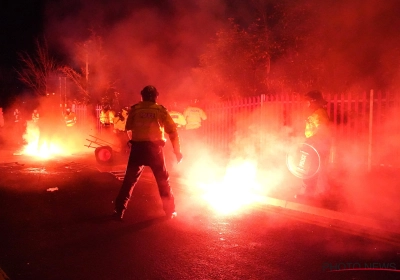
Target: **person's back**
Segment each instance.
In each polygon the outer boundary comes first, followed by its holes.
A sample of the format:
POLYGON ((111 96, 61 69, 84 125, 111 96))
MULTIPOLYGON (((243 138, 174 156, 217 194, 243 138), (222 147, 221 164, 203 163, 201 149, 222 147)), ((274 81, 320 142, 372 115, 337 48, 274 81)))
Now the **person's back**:
POLYGON ((179 137, 176 126, 165 107, 156 103, 158 92, 154 86, 147 86, 141 91, 142 101, 132 106, 127 119, 126 125, 126 129, 131 145, 130 153, 124 179, 120 190, 115 201, 115 210, 113 216, 116 219, 121 220, 127 207, 132 191, 143 171, 144 166, 149 166, 153 173, 156 180, 159 192, 163 205, 163 209, 167 217, 171 218, 176 216, 174 198, 169 182, 169 174, 166 167, 164 156, 163 148, 165 144, 165 133, 167 133, 171 142, 178 164, 182 159, 179 137))
POLYGON ((154 102, 148 101, 142 101, 132 106, 127 120, 126 126, 126 130, 132 131, 132 141, 164 141, 166 140, 164 132, 169 133, 175 129, 175 125, 172 119, 169 115, 165 107, 154 102))

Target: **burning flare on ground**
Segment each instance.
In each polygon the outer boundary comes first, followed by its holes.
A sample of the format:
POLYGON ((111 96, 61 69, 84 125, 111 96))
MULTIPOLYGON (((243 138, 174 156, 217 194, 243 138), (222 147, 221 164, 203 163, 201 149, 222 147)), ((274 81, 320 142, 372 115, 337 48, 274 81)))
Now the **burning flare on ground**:
POLYGON ((62 148, 62 146, 57 144, 53 142, 48 139, 41 139, 40 134, 40 129, 35 123, 31 122, 27 122, 26 131, 24 135, 24 139, 27 144, 23 148, 20 154, 32 156, 41 158, 46 159, 50 158, 55 155, 67 154, 62 148))
POLYGON ((235 213, 245 206, 255 203, 260 201, 260 193, 261 188, 256 179, 257 167, 255 163, 248 161, 244 161, 228 166, 226 172, 222 181, 208 184, 201 184, 200 186, 204 193, 203 197, 210 206, 218 213, 224 215, 235 213))

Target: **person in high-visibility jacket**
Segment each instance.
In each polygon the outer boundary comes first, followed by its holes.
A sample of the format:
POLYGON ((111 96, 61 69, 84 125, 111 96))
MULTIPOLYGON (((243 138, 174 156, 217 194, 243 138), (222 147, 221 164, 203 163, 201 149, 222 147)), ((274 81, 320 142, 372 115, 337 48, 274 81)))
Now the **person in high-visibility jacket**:
POLYGON ((75 113, 71 111, 71 109, 70 108, 66 108, 66 110, 64 116, 65 123, 67 127, 74 127, 77 121, 77 118, 75 113))
POLYGON ((33 123, 37 124, 39 121, 39 117, 40 117, 38 112, 37 109, 34 109, 32 115, 32 119, 33 123))
POLYGON ((14 127, 16 135, 16 139, 17 144, 22 144, 24 140, 23 141, 24 128, 24 124, 21 115, 21 113, 18 108, 16 108, 13 113, 14 117, 14 127))
POLYGON ((119 142, 120 149, 123 153, 128 151, 127 141, 129 140, 126 131, 125 126, 126 128, 126 121, 128 116, 129 108, 125 107, 126 108, 122 108, 121 112, 120 112, 114 117, 113 122, 114 128, 114 132, 119 142))
POLYGON ((129 108, 127 107, 121 109, 121 112, 120 112, 114 116, 113 121, 114 128, 114 132, 121 131, 125 132, 126 121, 128 116, 129 108))
POLYGON ((301 191, 296 197, 304 195, 309 196, 313 196, 324 193, 328 190, 327 182, 325 176, 326 169, 328 164, 331 143, 330 120, 327 111, 325 107, 327 103, 324 99, 321 92, 317 90, 309 91, 305 96, 305 99, 307 103, 309 111, 309 114, 306 120, 305 129, 304 133, 306 138, 305 142, 315 148, 319 156, 320 162, 320 168, 316 175, 307 179, 303 179, 303 185, 301 191))
POLYGON ((186 127, 185 125, 186 130, 199 129, 201 126, 203 121, 207 119, 207 115, 206 114, 201 108, 197 107, 197 101, 196 99, 193 103, 184 110, 183 115, 185 117, 186 121, 186 127))
POLYGON ((187 123, 185 118, 183 114, 175 110, 171 110, 173 111, 169 111, 169 113, 173 120, 177 126, 179 128, 183 128, 185 127, 187 123))
POLYGON ((155 177, 163 205, 163 210, 168 218, 176 217, 174 197, 169 182, 169 174, 166 168, 163 149, 166 141, 165 134, 168 134, 170 140, 178 163, 182 160, 182 156, 179 137, 176 125, 165 107, 156 103, 157 98, 159 94, 157 90, 154 86, 148 85, 141 90, 142 101, 132 106, 129 112, 126 124, 126 129, 131 145, 131 149, 123 183, 117 196, 115 202, 115 210, 113 216, 116 219, 121 220, 128 205, 133 189, 140 177, 145 166, 149 166, 155 177))
POLYGON ((112 126, 115 115, 114 111, 113 111, 109 105, 105 105, 100 112, 100 117, 99 115, 100 120, 100 124, 101 123, 103 127, 107 127, 112 126))

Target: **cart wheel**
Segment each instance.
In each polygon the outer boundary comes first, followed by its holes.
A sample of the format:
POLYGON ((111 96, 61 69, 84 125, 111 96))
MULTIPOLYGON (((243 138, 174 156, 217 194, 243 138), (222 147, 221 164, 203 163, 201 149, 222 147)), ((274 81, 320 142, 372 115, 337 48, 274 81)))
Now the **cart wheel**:
POLYGON ((95 156, 98 163, 103 164, 107 164, 111 162, 113 158, 112 148, 108 146, 102 146, 95 149, 95 156))

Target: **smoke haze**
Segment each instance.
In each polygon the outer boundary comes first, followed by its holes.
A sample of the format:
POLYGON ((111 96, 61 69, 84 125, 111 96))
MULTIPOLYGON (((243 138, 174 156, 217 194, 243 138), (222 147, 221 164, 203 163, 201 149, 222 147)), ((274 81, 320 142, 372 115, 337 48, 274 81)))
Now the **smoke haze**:
MULTIPOLYGON (((198 66, 198 59, 218 30, 228 26, 228 17, 235 17, 244 27, 254 21, 261 9, 266 9, 272 30, 285 15, 295 19, 279 32, 283 42, 287 37, 293 45, 288 44, 284 54, 273 61, 271 68, 275 73, 300 78, 306 73, 319 76, 317 86, 326 92, 357 91, 373 88, 394 89, 398 86, 400 50, 400 39, 398 34, 400 7, 398 1, 358 0, 352 1, 189 1, 77 1, 52 2, 46 5, 46 35, 52 48, 58 51, 67 63, 78 69, 85 66, 77 45, 89 40, 93 32, 102 38, 103 48, 97 64, 89 66, 89 76, 94 71, 105 82, 112 81, 119 92, 124 106, 130 105, 140 100, 139 92, 147 84, 154 84, 160 91, 160 104, 203 96, 210 100, 215 99, 211 92, 205 93, 195 86, 191 71, 198 66), (267 12, 280 12, 274 17, 267 12), (293 40, 298 34, 303 40, 293 40), (288 66, 287 59, 294 62, 288 66)), ((207 176, 216 177, 222 175, 231 158, 234 163, 239 158, 259 161, 258 167, 264 171, 264 177, 260 179, 272 188, 277 188, 287 180, 287 171, 282 159, 286 146, 281 140, 288 137, 289 131, 284 128, 272 132, 260 129, 245 137, 239 131, 234 139, 230 156, 219 155, 209 151, 199 143, 185 144, 193 150, 186 160, 185 167, 177 167, 179 172, 185 172, 193 178, 204 178, 204 171, 212 167, 213 173, 207 176), (260 134, 267 134, 268 147, 275 147, 267 151, 268 162, 253 150, 255 139, 259 139, 260 134)), ((353 158, 358 155, 355 150, 344 162, 349 171, 340 178, 340 184, 348 186, 343 192, 351 202, 350 206, 362 213, 368 212, 373 198, 372 194, 363 193, 353 158)), ((391 203, 392 208, 384 211, 375 208, 377 214, 385 213, 386 218, 394 218, 399 209, 391 203)), ((397 135, 392 135, 389 142, 393 145, 400 142, 397 135)), ((391 192, 395 189, 396 183, 389 178, 391 192)), ((387 127, 396 126, 393 116, 394 124, 386 123, 387 127)), ((97 52, 90 52, 91 57, 97 52)))

